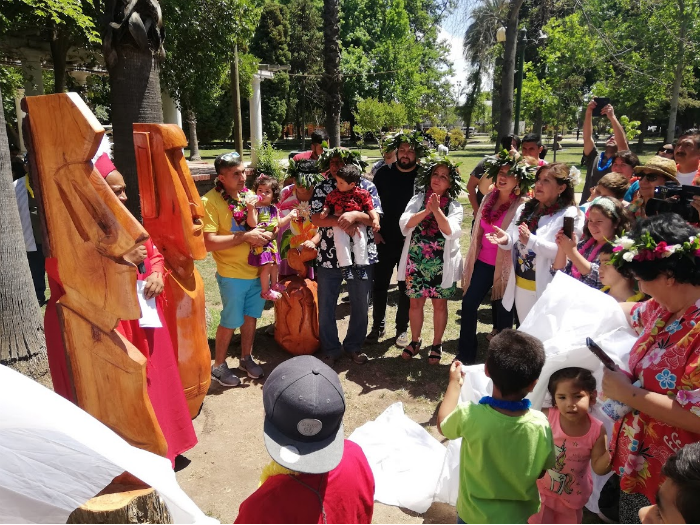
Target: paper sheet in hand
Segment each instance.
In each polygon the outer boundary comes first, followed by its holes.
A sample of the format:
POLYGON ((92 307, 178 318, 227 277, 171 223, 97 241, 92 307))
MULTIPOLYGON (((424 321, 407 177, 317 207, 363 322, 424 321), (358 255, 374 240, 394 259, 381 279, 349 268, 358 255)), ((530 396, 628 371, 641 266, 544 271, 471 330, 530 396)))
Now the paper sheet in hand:
POLYGON ((162 324, 159 318, 157 310, 155 297, 146 300, 144 293, 145 285, 145 281, 137 280, 137 295, 142 316, 139 320, 139 325, 143 328, 161 328, 162 324))
POLYGON ((169 460, 130 445, 103 424, 72 403, 30 379, 4 366, 0 366, 0 496, 0 523, 65 523, 71 512, 100 491, 116 476, 127 471, 154 488, 166 503, 175 523, 194 523, 213 524, 218 522, 204 515, 178 485, 169 460))

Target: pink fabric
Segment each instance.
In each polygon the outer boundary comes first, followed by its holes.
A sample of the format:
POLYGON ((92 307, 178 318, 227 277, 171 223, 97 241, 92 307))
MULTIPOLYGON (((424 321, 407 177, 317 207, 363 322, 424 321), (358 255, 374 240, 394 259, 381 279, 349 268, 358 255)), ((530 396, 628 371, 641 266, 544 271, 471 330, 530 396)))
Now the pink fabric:
POLYGON ((294 162, 301 160, 317 160, 312 158, 313 153, 312 149, 307 151, 296 154, 293 158, 294 162))
MULTIPOLYGON (((138 320, 121 320, 116 330, 126 337, 147 358, 146 373, 148 395, 154 410, 159 425, 167 443, 167 456, 173 466, 176 456, 194 447, 197 443, 196 437, 179 374, 177 361, 163 310, 165 298, 163 293, 156 298, 157 313, 162 324, 162 328, 141 328, 138 320)), ((138 280, 144 280, 154 271, 163 272, 164 259, 150 239, 143 244, 147 247, 148 256, 144 263, 146 272, 138 275, 138 280)))
POLYGON ((477 260, 481 261, 492 266, 496 266, 496 261, 499 249, 497 245, 493 244, 487 240, 486 235, 494 232, 494 226, 501 227, 503 223, 506 214, 505 213, 492 224, 490 224, 481 217, 480 224, 482 229, 481 248, 478 255, 477 260))
POLYGON ((115 166, 107 153, 103 153, 95 163, 95 167, 103 178, 106 178, 111 172, 116 170, 115 166))
POLYGON ((556 462, 554 468, 547 470, 544 477, 537 481, 542 504, 540 512, 532 517, 530 523, 581 523, 581 511, 592 494, 592 479, 590 463, 592 448, 600 435, 602 423, 589 415, 590 425, 589 431, 583 436, 575 437, 566 435, 560 426, 560 411, 554 407, 549 409, 548 418, 553 434, 556 462), (577 521, 571 521, 577 516, 577 521))

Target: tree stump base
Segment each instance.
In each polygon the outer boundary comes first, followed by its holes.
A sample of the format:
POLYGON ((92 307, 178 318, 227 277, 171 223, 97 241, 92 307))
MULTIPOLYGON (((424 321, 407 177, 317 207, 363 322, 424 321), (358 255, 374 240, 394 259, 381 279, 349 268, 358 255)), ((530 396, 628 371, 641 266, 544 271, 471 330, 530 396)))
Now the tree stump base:
POLYGON ((126 485, 115 483, 111 483, 95 497, 89 500, 71 513, 67 521, 70 524, 110 524, 123 523, 127 524, 148 523, 163 524, 172 523, 172 518, 164 502, 153 488, 134 485, 126 485))

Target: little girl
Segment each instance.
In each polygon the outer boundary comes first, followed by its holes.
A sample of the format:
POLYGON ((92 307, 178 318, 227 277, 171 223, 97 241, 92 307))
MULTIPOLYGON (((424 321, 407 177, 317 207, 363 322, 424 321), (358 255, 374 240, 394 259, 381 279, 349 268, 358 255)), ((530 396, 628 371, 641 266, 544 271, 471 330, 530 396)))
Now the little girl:
POLYGON ((246 199, 247 211, 247 225, 251 228, 260 228, 264 231, 274 233, 273 237, 266 245, 259 247, 251 247, 248 262, 251 266, 262 267, 260 275, 262 292, 260 296, 265 299, 275 301, 281 298, 281 293, 286 289, 284 285, 278 282, 278 270, 280 259, 277 247, 276 235, 279 227, 284 227, 294 216, 293 213, 280 220, 276 205, 279 201, 280 188, 277 180, 262 173, 255 181, 253 188, 256 194, 250 196, 246 199))
POLYGON ((606 444, 606 432, 603 423, 589 415, 589 407, 596 402, 596 381, 591 372, 582 368, 571 367, 559 370, 550 377, 548 388, 554 407, 542 410, 547 416, 552 430, 555 452, 555 467, 547 470, 545 475, 537 481, 541 502, 540 511, 529 518, 528 523, 582 523, 583 508, 592 494, 592 483, 591 468, 597 475, 603 475, 611 471, 610 458, 606 444))
POLYGON ((575 233, 570 238, 564 234, 563 229, 558 232, 556 239, 558 250, 552 266, 552 271, 561 270, 591 287, 598 289, 603 287, 599 277, 599 257, 602 249, 608 245, 608 241, 620 235, 629 228, 630 221, 625 208, 619 200, 609 197, 597 197, 591 202, 586 214, 586 219, 583 230, 583 235, 580 241, 575 233))

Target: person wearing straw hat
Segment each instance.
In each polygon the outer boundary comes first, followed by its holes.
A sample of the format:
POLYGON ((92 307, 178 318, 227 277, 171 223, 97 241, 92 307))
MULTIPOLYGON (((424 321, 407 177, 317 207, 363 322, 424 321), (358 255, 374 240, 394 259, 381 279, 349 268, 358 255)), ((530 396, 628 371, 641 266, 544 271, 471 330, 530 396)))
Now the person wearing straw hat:
POLYGON ((373 475, 363 451, 358 445, 344 438, 343 418, 346 406, 343 390, 336 372, 314 356, 296 356, 280 364, 269 376, 263 388, 263 400, 265 415, 263 434, 265 446, 273 461, 263 469, 259 488, 241 504, 235 523, 372 523, 375 484, 373 475))
POLYGON ((676 163, 673 160, 658 156, 654 156, 643 165, 634 168, 635 174, 639 175, 639 197, 628 206, 627 211, 634 216, 635 221, 646 217, 645 207, 647 202, 653 197, 655 187, 664 185, 668 182, 673 182, 678 183, 676 163))

